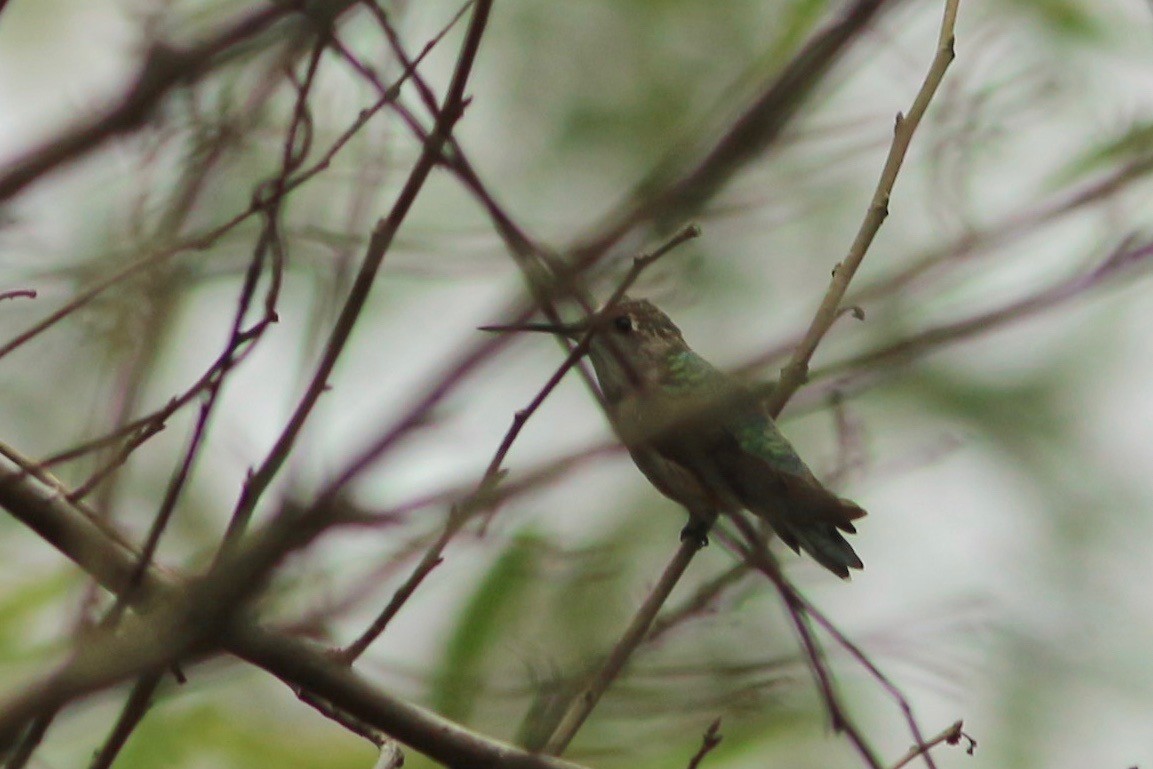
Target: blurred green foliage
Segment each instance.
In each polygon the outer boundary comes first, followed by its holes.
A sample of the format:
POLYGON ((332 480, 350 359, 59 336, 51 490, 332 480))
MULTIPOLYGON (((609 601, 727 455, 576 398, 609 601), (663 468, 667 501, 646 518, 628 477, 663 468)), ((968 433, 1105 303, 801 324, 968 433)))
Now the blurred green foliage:
MULTIPOLYGON (((930 731, 965 716, 981 743, 976 761, 946 749, 939 766, 1145 766, 1127 715, 1153 707, 1153 672, 1144 651, 1153 640, 1144 581, 1150 525, 1147 286, 1082 297, 1039 316, 883 368, 813 382, 797 407, 821 408, 831 386, 843 387, 865 461, 845 486, 871 509, 860 536, 868 570, 851 585, 830 585, 787 553, 785 565, 910 694, 930 731), (928 605, 959 617, 933 636, 907 639, 928 605), (956 447, 941 457, 919 448, 947 440, 956 447), (944 650, 956 645, 973 658, 962 666, 944 650)), ((1129 67, 1148 77, 1148 61, 1123 61, 1125 33, 1149 18, 1086 0, 965 1, 954 64, 894 192, 887 224, 864 265, 865 323, 841 320, 815 362, 818 368, 1022 296, 1094 264, 1128 233, 1149 231, 1148 143, 1153 107, 1129 67), (1115 189, 1053 214, 1051 207, 1128 168, 1115 189), (906 283, 887 283, 929 257, 906 283)), ((0 363, 0 439, 37 458, 102 434, 187 387, 219 351, 258 229, 254 220, 207 245, 196 239, 240 211, 275 170, 294 96, 278 57, 256 53, 168 103, 155 125, 42 185, 11 209, 0 232, 2 287, 36 286, 41 298, 0 302, 6 341, 85 287, 140 258, 193 242, 144 278, 124 283, 0 363)), ((466 151, 517 222, 561 249, 660 164, 687 162, 842 4, 819 0, 713 4, 682 0, 498 4, 460 136, 466 151)), ((617 636, 675 546, 680 516, 619 455, 585 475, 585 468, 501 509, 491 533, 455 546, 361 667, 380 684, 498 738, 534 745, 617 636)), ((727 366, 789 341, 803 328, 860 221, 898 110, 907 108, 934 46, 940 3, 905 2, 864 38, 773 153, 748 169, 701 215, 706 237, 660 263, 637 288, 666 304, 700 352, 727 366)), ((573 744, 573 758, 598 767, 686 766, 710 721, 722 715, 724 740, 705 767, 861 765, 828 725, 777 599, 760 579, 746 578, 640 654, 573 744)), ((176 567, 201 567, 244 480, 293 405, 373 223, 388 207, 418 146, 395 119, 376 119, 286 208, 287 285, 275 334, 231 384, 160 560, 176 567)), ((409 404, 520 281, 483 212, 442 173, 389 256, 372 307, 277 493, 300 498, 409 404)), ((216 679, 187 692, 169 684, 116 766, 372 766, 373 751, 251 671, 235 676, 252 697, 213 696, 216 679)), ((460 478, 475 480, 515 410, 531 397, 559 358, 544 345, 484 369, 360 495, 375 510, 460 478)), ((355 636, 405 575, 409 547, 439 525, 442 508, 310 552, 298 594, 277 597, 281 614, 334 611, 309 629, 339 643, 355 636)), ((31 563, 23 533, 0 544, 0 666, 14 677, 59 650, 77 617, 81 585, 52 555, 31 563)), ((146 529, 192 424, 187 410, 134 456, 98 504, 138 539, 146 529)), ((16 2, 0 16, 6 84, 56 58, 83 72, 88 53, 67 51, 67 15, 16 2), (50 49, 7 46, 32 17, 50 49)), ((607 436, 590 398, 562 390, 563 405, 535 416, 508 465, 512 482, 531 462, 607 436)), ((336 58, 324 60, 312 114, 313 160, 374 100, 373 91, 336 58)), ((844 688, 884 757, 899 757, 911 741, 898 711, 843 654, 833 658, 844 688)), ((179 36, 206 29, 247 4, 175 2, 144 11, 102 6, 132 41, 154 27, 179 36)), ((115 717, 110 698, 66 712, 44 748, 52 766, 84 763, 115 717)), ((834 468, 848 441, 824 418, 787 421, 787 431, 820 468, 834 468)), ((413 52, 458 9, 453 3, 396 4, 388 8, 413 52)), ((383 73, 397 73, 377 29, 360 13, 339 34, 383 73)), ((715 543, 699 559, 674 604, 733 562, 715 543)), ((107 455, 56 468, 68 483, 83 481, 107 455)), ((451 61, 431 58, 430 79, 440 84, 451 61)), ((107 43, 105 54, 133 57, 135 48, 107 43)))

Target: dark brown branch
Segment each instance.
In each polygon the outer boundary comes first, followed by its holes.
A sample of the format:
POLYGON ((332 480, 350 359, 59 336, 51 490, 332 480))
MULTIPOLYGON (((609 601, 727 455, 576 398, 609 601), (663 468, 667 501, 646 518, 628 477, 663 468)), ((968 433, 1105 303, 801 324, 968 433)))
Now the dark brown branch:
MULTIPOLYGON (((846 8, 839 20, 818 33, 761 92, 741 117, 688 170, 661 182, 651 178, 640 183, 630 198, 618 206, 605 222, 571 249, 574 268, 579 269, 594 262, 633 227, 646 222, 676 222, 695 217, 704 205, 742 168, 773 145, 823 81, 831 68, 881 11, 896 4, 896 0, 857 0, 846 8)), ((681 166, 674 157, 665 166, 681 166)))
POLYGON ((113 137, 139 129, 169 93, 179 86, 195 82, 225 62, 230 52, 241 44, 266 32, 283 19, 300 13, 309 18, 308 23, 324 28, 336 17, 354 4, 354 0, 314 0, 309 3, 278 3, 241 17, 207 39, 183 48, 156 45, 148 53, 133 81, 115 103, 99 114, 26 151, 0 174, 0 202, 8 201, 36 180, 92 151, 113 137))
POLYGON ((692 758, 689 763, 687 769, 699 769, 705 757, 719 746, 723 739, 720 733, 721 720, 718 716, 710 725, 702 737, 702 743, 696 754, 692 758))
POLYGON ((164 671, 151 671, 139 677, 116 723, 105 742, 94 757, 88 769, 110 769, 129 737, 145 716, 151 704, 153 696, 163 678, 164 671))
MULTIPOLYGON (((267 670, 296 689, 302 688, 436 760, 454 767, 514 767, 526 769, 577 769, 575 764, 533 755, 467 730, 428 711, 381 691, 314 645, 264 629, 244 618, 237 618, 222 628, 221 642, 228 651, 267 670)), ((110 591, 120 590, 134 570, 138 556, 115 531, 85 515, 80 509, 66 501, 56 487, 40 481, 6 458, 0 456, 0 505, 87 571, 110 591)), ((140 667, 159 656, 170 656, 198 632, 171 633, 177 642, 171 646, 159 643, 159 652, 146 658, 137 646, 114 650, 122 656, 101 655, 101 661, 120 665, 103 667, 102 678, 83 681, 90 688, 138 673, 140 667), (130 656, 135 665, 125 665, 130 656)), ((152 566, 147 571, 138 595, 138 608, 149 614, 149 607, 188 602, 186 581, 152 566)), ((256 562, 244 567, 249 576, 265 570, 268 556, 282 550, 284 534, 271 530, 260 549, 246 548, 245 556, 257 555, 256 562)), ((62 699, 61 691, 49 691, 24 704, 24 713, 37 704, 62 699)), ((234 581, 240 574, 228 570, 220 575, 234 581)), ((75 694, 78 682, 71 682, 67 693, 75 694)), ((141 643, 140 633, 132 636, 141 643)))
POLYGON ((263 463, 253 473, 246 484, 229 525, 228 540, 233 541, 244 531, 261 496, 288 457, 305 422, 328 385, 328 380, 348 340, 366 302, 377 273, 397 233, 429 175, 435 166, 456 122, 462 116, 465 106, 465 88, 475 60, 491 6, 491 0, 479 0, 475 7, 446 97, 436 125, 389 214, 377 223, 349 295, 338 317, 312 379, 287 424, 263 463))

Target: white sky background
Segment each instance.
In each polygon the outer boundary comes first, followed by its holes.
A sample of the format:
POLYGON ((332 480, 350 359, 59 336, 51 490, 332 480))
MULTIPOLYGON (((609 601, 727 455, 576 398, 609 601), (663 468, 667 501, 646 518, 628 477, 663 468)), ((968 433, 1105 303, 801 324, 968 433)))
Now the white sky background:
MULTIPOLYGON (((861 399, 851 411, 864 424, 872 467, 846 490, 871 512, 854 542, 868 569, 846 586, 804 563, 794 571, 818 603, 856 635, 877 630, 941 664, 947 683, 878 650, 881 662, 910 688, 927 729, 961 718, 980 744, 976 758, 945 751, 940 766, 1128 767, 1153 765, 1153 664, 1153 607, 1149 587, 1153 451, 1148 282, 1110 290, 936 355, 932 367, 1008 388, 1051 366, 1069 380, 1060 393, 1080 449, 1070 455, 1068 486, 1055 492, 1071 509, 1053 512, 1054 499, 1030 484, 1012 454, 961 423, 906 408, 899 388, 861 399), (1067 660, 1064 677, 1028 683, 1030 664, 1056 656, 1067 660), (1046 698, 1035 723, 1009 722, 1005 713, 1028 696, 1046 698), (899 471, 919 453, 955 443, 958 447, 929 465, 899 471), (1098 499, 1103 476, 1115 479, 1116 498, 1098 499), (1109 532, 1079 547, 1077 528, 1109 532), (1079 359, 1060 365, 1072 348, 1079 359)), ((935 3, 909 2, 875 33, 890 41, 884 56, 862 61, 877 45, 862 46, 813 122, 863 121, 844 145, 872 147, 837 164, 806 166, 794 156, 750 168, 717 202, 726 214, 704 222, 705 236, 648 281, 698 351, 720 365, 733 365, 804 326, 863 212, 874 176, 856 169, 880 167, 894 112, 907 107, 922 77, 940 21, 935 3), (828 211, 797 212, 786 187, 795 183, 828 188, 828 211), (684 262, 702 258, 720 266, 701 282, 676 277, 684 262)), ((860 276, 862 283, 968 221, 989 221, 1037 192, 1090 137, 1105 138, 1153 114, 1153 9, 1138 0, 1112 3, 1103 11, 1115 48, 1041 50, 1020 17, 995 14, 995 4, 964 0, 954 65, 941 98, 1000 98, 1001 134, 988 136, 962 209, 953 207, 923 162, 934 128, 926 126, 894 194, 889 219, 860 276), (1015 77, 1053 80, 1052 120, 1040 121, 995 86, 1015 77), (1015 35, 990 25, 1017 17, 1015 35)), ((415 394, 519 288, 519 278, 471 204, 438 178, 436 204, 421 203, 403 232, 409 249, 386 261, 372 312, 335 379, 336 388, 308 435, 310 463, 294 468, 301 478, 320 479, 411 402, 396 393, 415 394), (467 278, 441 280, 418 272, 447 245, 467 278)), ((11 157, 118 89, 138 52, 137 21, 122 3, 13 0, 0 19, 0 158, 11 157)), ((482 56, 460 137, 513 215, 555 246, 588 229, 646 167, 620 163, 612 153, 558 156, 544 136, 554 103, 542 95, 536 123, 504 85, 511 65, 482 56)), ((413 440, 401 459, 357 490, 382 505, 452 480, 476 479, 512 419, 561 358, 554 344, 536 338, 519 342, 467 392, 450 400, 435 431, 413 440)), ((1008 246, 957 275, 902 319, 922 324, 992 306, 1105 253, 1128 231, 1149 231, 1149 195, 1139 187, 1111 208, 1008 246)), ((285 312, 283 322, 235 380, 214 434, 216 455, 202 465, 223 511, 232 503, 245 466, 257 462, 281 426, 297 390, 302 319, 285 312)), ((19 199, 0 244, 0 290, 26 284, 40 258, 59 264, 98 227, 71 217, 72 206, 90 204, 94 180, 116 179, 134 166, 116 150, 38 185, 19 199)), ((509 514, 577 543, 610 518, 622 495, 652 494, 631 464, 621 459, 595 465, 572 484, 538 495, 509 514)), ((462 548, 439 570, 418 611, 405 612, 374 651, 373 666, 413 669, 436 658, 451 608, 480 564, 471 549, 462 548)), ((575 378, 534 418, 509 459, 513 471, 606 436, 606 426, 575 378)), ((601 36, 595 19, 570 31, 603 46, 581 62, 560 60, 539 72, 537 86, 559 102, 578 79, 626 65, 638 41, 601 36)), ((189 381, 220 339, 192 327, 157 391, 189 381)), ((826 414, 785 426, 814 467, 828 466, 834 448, 826 414)), ((826 362, 883 338, 868 326, 901 319, 890 307, 857 328, 843 329, 817 357, 826 362)), ((0 440, 45 451, 26 416, 0 410, 0 440)), ((229 312, 232 287, 202 290, 187 317, 229 312)), ((500 3, 487 46, 513 58, 519 50, 500 3)), ((437 2, 409 21, 410 41, 442 24, 448 5, 437 2)), ((378 552, 372 538, 351 538, 333 559, 356 563, 378 552)), ((896 718, 885 718, 884 754, 898 754, 908 741, 896 718)), ((26 351, 3 363, 34 377, 38 353, 26 351)), ((45 313, 67 294, 49 287, 36 302, 45 313)), ((570 35, 567 16, 539 33, 570 35)), ((670 552, 681 521, 670 503, 670 552)), ((686 126, 710 105, 686 104, 686 126)), ((443 73, 451 48, 429 65, 443 73)), ((22 306, 19 329, 39 313, 22 306)))

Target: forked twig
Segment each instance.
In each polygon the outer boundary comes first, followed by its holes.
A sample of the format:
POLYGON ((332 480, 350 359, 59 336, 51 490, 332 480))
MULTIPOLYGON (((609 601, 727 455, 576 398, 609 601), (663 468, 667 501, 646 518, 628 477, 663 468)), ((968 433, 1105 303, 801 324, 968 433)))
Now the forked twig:
POLYGON ((924 743, 912 746, 908 752, 888 769, 900 769, 915 760, 918 756, 925 755, 933 748, 941 744, 957 745, 962 738, 968 741, 966 752, 971 756, 974 752, 977 744, 975 740, 962 730, 963 722, 958 720, 924 743))
POLYGON ((702 743, 696 754, 692 758, 689 763, 687 769, 699 769, 705 757, 719 746, 723 739, 720 733, 721 719, 719 716, 710 725, 702 737, 702 743))
MULTIPOLYGON (((780 381, 766 403, 770 414, 777 416, 789 399, 807 378, 809 360, 831 326, 843 312, 842 300, 855 273, 886 216, 888 199, 915 130, 953 58, 953 33, 959 0, 947 0, 935 57, 907 116, 898 115, 892 145, 865 218, 845 260, 834 271, 833 280, 804 338, 783 370, 780 381)), ((557 755, 564 750, 643 636, 637 634, 638 626, 650 627, 661 602, 668 598, 673 586, 664 579, 672 574, 673 583, 680 578, 696 551, 682 543, 661 580, 648 597, 602 668, 573 701, 546 746, 546 752, 557 755)), ((749 562, 768 576, 780 593, 799 636, 835 728, 846 733, 866 762, 874 769, 882 769, 880 761, 840 704, 820 648, 808 624, 807 615, 796 591, 779 572, 755 532, 747 532, 749 562)), ((923 741, 910 712, 911 728, 919 744, 923 741)), ((590 245, 586 251, 586 258, 595 253, 590 245)), ((925 760, 932 766, 928 753, 925 760)))
MULTIPOLYGON (((565 359, 525 408, 516 412, 511 425, 489 463, 475 491, 464 502, 453 504, 442 532, 426 552, 410 574, 393 595, 381 613, 361 635, 337 656, 350 665, 384 632, 388 625, 431 571, 442 562, 444 550, 469 519, 471 511, 492 494, 502 475, 501 467, 514 442, 531 416, 537 411, 571 368, 575 366, 586 352, 591 334, 586 334, 569 352, 565 359)), ((653 252, 636 257, 632 266, 609 300, 609 305, 620 299, 645 269, 679 245, 700 235, 700 229, 689 224, 653 252)))
POLYGON ((936 55, 907 115, 897 114, 892 143, 864 219, 845 258, 836 267, 829 287, 803 338, 782 370, 777 386, 766 402, 770 414, 777 416, 791 396, 807 381, 810 361, 817 347, 842 312, 842 302, 851 282, 888 213, 889 198, 915 132, 954 57, 954 31, 960 0, 946 0, 936 55))

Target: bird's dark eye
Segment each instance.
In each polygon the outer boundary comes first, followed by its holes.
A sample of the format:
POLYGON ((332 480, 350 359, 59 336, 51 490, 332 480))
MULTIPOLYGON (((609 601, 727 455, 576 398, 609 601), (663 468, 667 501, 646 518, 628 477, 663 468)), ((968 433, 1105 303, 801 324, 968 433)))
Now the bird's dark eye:
POLYGON ((623 333, 630 333, 633 329, 633 324, 632 319, 628 314, 618 316, 614 319, 613 323, 616 329, 623 333))

